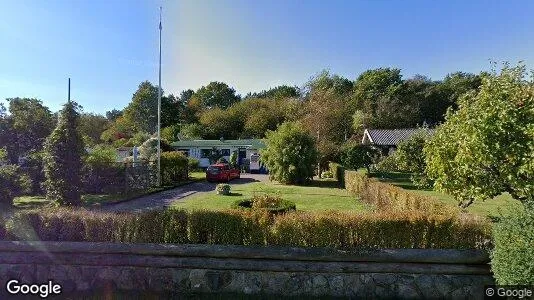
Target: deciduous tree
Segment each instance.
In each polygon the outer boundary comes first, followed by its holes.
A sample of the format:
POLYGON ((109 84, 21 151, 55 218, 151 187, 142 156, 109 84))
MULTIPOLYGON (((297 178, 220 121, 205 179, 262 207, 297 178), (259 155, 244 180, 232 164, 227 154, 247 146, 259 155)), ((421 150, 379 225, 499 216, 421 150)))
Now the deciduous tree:
POLYGON ((525 66, 511 67, 505 66, 500 73, 495 73, 484 77, 479 91, 473 91, 460 97, 458 110, 449 112, 446 117, 446 121, 438 130, 425 148, 427 172, 435 181, 435 187, 440 190, 452 194, 460 201, 462 206, 468 206, 473 202, 492 198, 507 191, 514 198, 526 203, 532 203, 534 196, 534 126, 534 79, 527 78, 525 66))

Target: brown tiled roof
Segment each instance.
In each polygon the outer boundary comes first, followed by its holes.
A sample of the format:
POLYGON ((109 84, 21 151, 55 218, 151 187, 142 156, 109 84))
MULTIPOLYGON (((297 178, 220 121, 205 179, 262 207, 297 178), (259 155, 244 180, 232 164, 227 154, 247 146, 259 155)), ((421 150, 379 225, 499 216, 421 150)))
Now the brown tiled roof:
POLYGON ((427 132, 431 136, 435 130, 433 129, 407 128, 409 129, 366 129, 364 134, 368 134, 371 140, 371 144, 382 146, 397 146, 401 142, 411 137, 418 132, 423 130, 427 132))

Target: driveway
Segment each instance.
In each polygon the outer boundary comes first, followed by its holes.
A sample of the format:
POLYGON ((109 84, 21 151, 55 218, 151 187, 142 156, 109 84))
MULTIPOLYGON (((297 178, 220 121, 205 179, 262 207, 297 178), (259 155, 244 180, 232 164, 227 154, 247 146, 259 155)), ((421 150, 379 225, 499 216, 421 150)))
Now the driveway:
MULTIPOLYGON (((137 213, 168 208, 174 203, 185 201, 187 197, 199 192, 205 192, 214 191, 217 183, 211 183, 204 180, 204 181, 194 183, 157 193, 144 196, 120 203, 106 205, 99 208, 100 211, 113 212, 132 212, 137 213)), ((241 174, 241 178, 232 180, 229 184, 242 184, 260 181, 268 181, 268 175, 260 174, 241 174)))

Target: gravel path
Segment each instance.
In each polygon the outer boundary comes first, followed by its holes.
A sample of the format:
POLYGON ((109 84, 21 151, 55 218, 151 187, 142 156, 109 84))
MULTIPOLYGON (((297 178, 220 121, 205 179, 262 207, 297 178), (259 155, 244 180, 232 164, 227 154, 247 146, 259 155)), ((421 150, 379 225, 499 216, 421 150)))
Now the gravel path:
MULTIPOLYGON (((137 213, 155 210, 164 209, 171 206, 174 202, 181 202, 185 201, 187 197, 199 192, 205 192, 214 191, 217 184, 204 181, 194 183, 157 193, 140 197, 135 199, 115 204, 106 205, 99 208, 99 210, 109 212, 133 212, 137 213)), ((268 181, 268 175, 260 174, 241 174, 241 178, 232 180, 230 184, 243 184, 258 181, 268 181)))

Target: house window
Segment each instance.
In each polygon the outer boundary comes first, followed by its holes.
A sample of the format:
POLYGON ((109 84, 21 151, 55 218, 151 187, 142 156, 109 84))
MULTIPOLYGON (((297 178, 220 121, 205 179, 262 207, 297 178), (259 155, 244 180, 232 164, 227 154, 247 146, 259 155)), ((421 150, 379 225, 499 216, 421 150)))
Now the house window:
POLYGON ((230 149, 221 149, 221 150, 220 152, 222 156, 230 156, 230 149))
POLYGON ((211 153, 211 149, 201 149, 201 158, 207 158, 209 157, 211 153))

